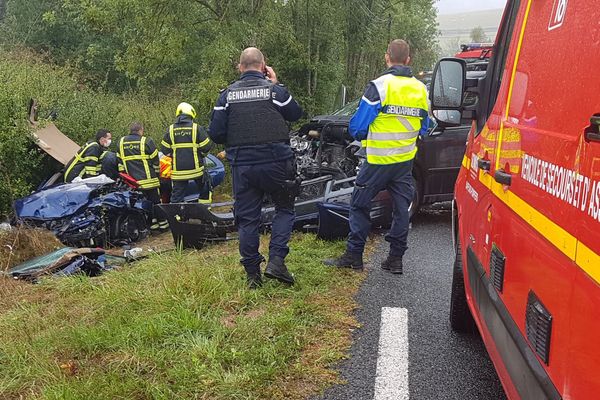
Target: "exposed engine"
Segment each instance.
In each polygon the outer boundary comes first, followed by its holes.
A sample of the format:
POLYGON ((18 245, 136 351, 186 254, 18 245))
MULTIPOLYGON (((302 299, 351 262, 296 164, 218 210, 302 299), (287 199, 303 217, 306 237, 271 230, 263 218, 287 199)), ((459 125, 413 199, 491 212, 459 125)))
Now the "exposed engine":
MULTIPOLYGON (((295 155, 298 174, 303 177, 295 203, 296 217, 294 227, 306 231, 316 231, 319 237, 327 239, 338 239, 347 235, 350 226, 343 214, 347 215, 357 173, 365 157, 360 142, 354 140, 348 133, 348 121, 322 121, 330 116, 324 116, 305 125, 298 131, 291 134, 290 143, 295 155), (318 222, 324 217, 323 223, 318 222)), ((235 228, 233 214, 229 212, 216 212, 205 205, 188 203, 184 204, 165 204, 157 206, 166 214, 176 244, 185 248, 201 248, 208 242, 230 239, 235 228)), ((378 194, 372 202, 371 214, 372 226, 389 226, 392 219, 391 211, 392 207, 389 194, 385 191, 378 194)), ((261 222, 261 230, 268 230, 272 223, 277 209, 267 197, 262 209, 261 222)), ((220 203, 219 208, 232 206, 234 203, 220 203)))
POLYGON ((359 151, 361 147, 360 142, 356 141, 349 135, 347 123, 312 123, 304 126, 291 137, 290 144, 295 153, 298 171, 306 180, 324 176, 331 176, 335 179, 342 179, 355 176, 361 161, 359 151))

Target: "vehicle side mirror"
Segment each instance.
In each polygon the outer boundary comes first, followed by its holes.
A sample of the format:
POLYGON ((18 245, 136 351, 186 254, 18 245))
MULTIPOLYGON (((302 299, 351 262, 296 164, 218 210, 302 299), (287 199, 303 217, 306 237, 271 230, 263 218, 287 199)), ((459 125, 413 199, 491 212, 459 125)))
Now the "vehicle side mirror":
POLYGON ((433 113, 434 118, 438 121, 440 125, 447 126, 457 126, 461 125, 461 118, 462 114, 461 111, 455 110, 434 110, 433 113))
POLYGON ((460 119, 463 109, 463 94, 465 90, 466 80, 466 61, 456 58, 444 58, 437 63, 433 75, 430 93, 430 98, 433 115, 442 125, 451 126, 456 126, 460 125, 460 119))

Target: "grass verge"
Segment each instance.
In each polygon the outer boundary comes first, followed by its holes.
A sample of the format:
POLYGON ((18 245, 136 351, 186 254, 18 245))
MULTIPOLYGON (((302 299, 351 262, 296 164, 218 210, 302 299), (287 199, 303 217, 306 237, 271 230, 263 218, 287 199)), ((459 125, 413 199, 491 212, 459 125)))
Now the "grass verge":
POLYGON ((15 266, 23 262, 51 252, 54 250, 64 247, 56 237, 52 233, 47 230, 21 227, 13 227, 9 232, 0 231, 0 271, 6 271, 15 266))
POLYGON ((343 251, 342 244, 317 241, 313 235, 296 234, 291 242, 292 250, 287 264, 299 281, 292 289, 269 281, 261 291, 247 291, 235 241, 199 251, 156 255, 127 268, 93 279, 81 277, 48 280, 37 286, 18 285, 13 297, 1 299, 0 330, 0 398, 87 399, 305 399, 340 379, 329 367, 344 356, 350 345, 351 331, 356 325, 352 312, 355 306, 352 298, 362 279, 362 274, 328 269, 321 265, 321 259, 343 251))

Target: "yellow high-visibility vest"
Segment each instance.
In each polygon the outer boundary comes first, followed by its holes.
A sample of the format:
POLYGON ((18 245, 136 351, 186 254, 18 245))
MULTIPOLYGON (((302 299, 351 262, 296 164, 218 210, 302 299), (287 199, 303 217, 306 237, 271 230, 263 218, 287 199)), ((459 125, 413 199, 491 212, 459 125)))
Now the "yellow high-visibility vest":
POLYGON ((416 143, 422 124, 422 120, 427 117, 428 104, 427 99, 427 90, 424 84, 413 77, 396 76, 391 74, 386 74, 373 81, 380 95, 382 109, 377 117, 370 125, 366 142, 367 160, 370 164, 386 165, 405 162, 414 159, 417 151, 416 143))

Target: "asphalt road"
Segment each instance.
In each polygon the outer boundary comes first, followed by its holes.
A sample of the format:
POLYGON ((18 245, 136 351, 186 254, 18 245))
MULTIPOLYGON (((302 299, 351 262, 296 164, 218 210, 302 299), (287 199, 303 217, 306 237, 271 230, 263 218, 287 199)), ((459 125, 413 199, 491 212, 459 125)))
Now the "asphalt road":
POLYGON ((373 400, 377 365, 382 307, 406 308, 408 312, 408 388, 410 398, 422 400, 430 399, 491 400, 505 399, 504 392, 482 342, 478 335, 462 335, 454 333, 450 328, 448 320, 449 299, 453 256, 450 211, 437 208, 420 213, 413 223, 409 239, 409 248, 404 260, 404 275, 395 276, 381 270, 378 265, 386 257, 388 247, 382 236, 377 237, 377 249, 368 262, 368 276, 357 297, 360 307, 357 317, 363 326, 355 332, 350 358, 339 365, 343 378, 348 384, 330 387, 320 399, 325 400, 373 400))

